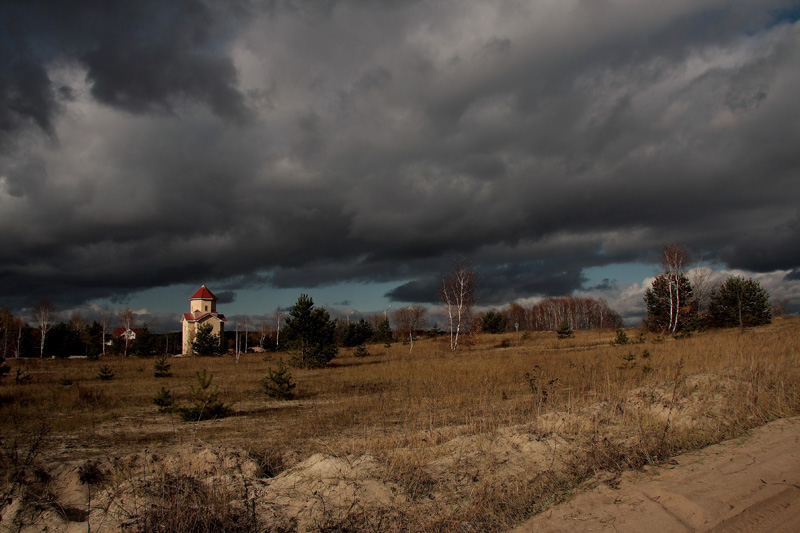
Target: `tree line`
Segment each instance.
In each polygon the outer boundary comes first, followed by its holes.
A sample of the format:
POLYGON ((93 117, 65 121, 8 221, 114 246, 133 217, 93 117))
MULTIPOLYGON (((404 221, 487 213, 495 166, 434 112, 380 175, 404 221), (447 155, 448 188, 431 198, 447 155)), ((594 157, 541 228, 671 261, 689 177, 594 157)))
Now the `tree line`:
POLYGON ((146 323, 139 327, 135 326, 135 315, 129 308, 118 312, 102 311, 97 319, 89 321, 79 313, 75 313, 66 321, 59 321, 52 305, 47 301, 42 301, 32 310, 36 327, 29 325, 21 317, 15 316, 6 308, 0 308, 0 354, 6 358, 33 357, 59 357, 82 356, 93 358, 109 354, 146 356, 161 353, 174 353, 181 345, 180 332, 152 333, 146 323), (115 329, 135 331, 135 339, 126 335, 118 336, 113 335, 115 329))

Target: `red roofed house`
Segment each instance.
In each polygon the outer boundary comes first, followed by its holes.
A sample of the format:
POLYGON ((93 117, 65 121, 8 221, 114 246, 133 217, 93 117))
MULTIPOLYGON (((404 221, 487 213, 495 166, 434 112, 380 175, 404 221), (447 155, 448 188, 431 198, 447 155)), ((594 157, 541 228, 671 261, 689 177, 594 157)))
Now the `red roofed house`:
POLYGON ((183 354, 192 354, 192 346, 197 330, 200 325, 211 324, 213 334, 219 336, 221 343, 224 336, 224 323, 227 321, 224 315, 217 313, 216 308, 217 297, 203 285, 190 297, 190 313, 184 313, 181 320, 183 332, 183 354))

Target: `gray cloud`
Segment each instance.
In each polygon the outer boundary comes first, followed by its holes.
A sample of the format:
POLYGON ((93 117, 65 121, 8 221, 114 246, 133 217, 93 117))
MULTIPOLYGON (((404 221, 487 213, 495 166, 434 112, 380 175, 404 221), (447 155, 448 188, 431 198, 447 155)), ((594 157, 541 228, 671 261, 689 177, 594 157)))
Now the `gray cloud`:
POLYGON ((397 301, 434 302, 440 277, 456 254, 470 256, 481 274, 480 300, 488 306, 537 295, 560 295, 584 288, 586 267, 648 259, 664 241, 680 241, 731 266, 760 272, 799 269, 797 201, 800 196, 800 108, 800 28, 789 1, 677 2, 656 6, 643 1, 626 6, 463 2, 181 2, 12 2, 0 7, 2 29, 0 79, 0 286, 6 305, 23 306, 45 295, 71 303, 168 284, 220 280, 230 292, 261 285, 304 288, 349 281, 398 282, 386 296, 397 301))
POLYGON ((204 103, 219 115, 235 121, 245 121, 249 115, 243 96, 237 88, 237 72, 226 50, 231 23, 244 14, 246 3, 230 2, 223 7, 213 2, 179 0, 166 5, 155 0, 136 2, 116 1, 81 1, 65 3, 42 0, 12 1, 0 7, 1 24, 4 37, 0 42, 0 51, 5 59, 0 67, 0 127, 6 142, 30 122, 51 135, 64 102, 72 99, 74 88, 58 83, 55 71, 69 66, 84 70, 91 93, 98 102, 135 113, 173 112, 177 101, 187 99, 204 103))
POLYGON ((236 293, 233 291, 222 291, 215 293, 218 299, 218 304, 226 304, 234 302, 236 299, 236 293))

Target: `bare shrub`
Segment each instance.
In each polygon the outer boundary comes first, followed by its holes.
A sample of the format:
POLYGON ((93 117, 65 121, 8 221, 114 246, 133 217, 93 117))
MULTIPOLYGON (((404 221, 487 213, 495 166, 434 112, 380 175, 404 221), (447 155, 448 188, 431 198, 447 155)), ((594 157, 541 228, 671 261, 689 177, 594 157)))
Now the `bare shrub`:
POLYGON ((261 531, 261 525, 252 501, 238 502, 235 495, 215 484, 209 485, 190 475, 165 473, 155 479, 147 482, 143 488, 149 496, 147 505, 138 511, 126 525, 128 529, 142 532, 159 531, 178 531, 198 533, 233 532, 252 532, 261 531))

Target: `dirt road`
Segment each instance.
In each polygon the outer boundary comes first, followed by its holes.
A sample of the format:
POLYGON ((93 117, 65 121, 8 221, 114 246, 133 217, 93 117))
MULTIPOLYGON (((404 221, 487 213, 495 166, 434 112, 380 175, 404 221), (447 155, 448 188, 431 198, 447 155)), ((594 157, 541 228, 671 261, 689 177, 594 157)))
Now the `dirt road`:
POLYGON ((666 533, 692 531, 759 532, 800 532, 800 417, 777 421, 752 431, 749 435, 677 457, 672 464, 645 472, 625 473, 614 488, 604 483, 534 518, 515 529, 513 533, 540 532, 657 532, 666 533))

